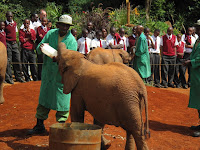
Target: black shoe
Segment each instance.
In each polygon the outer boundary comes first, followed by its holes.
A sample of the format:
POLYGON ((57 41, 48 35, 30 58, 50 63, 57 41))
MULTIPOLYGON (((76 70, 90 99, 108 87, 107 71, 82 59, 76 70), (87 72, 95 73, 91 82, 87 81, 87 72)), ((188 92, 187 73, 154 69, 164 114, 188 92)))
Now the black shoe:
POLYGON ((30 82, 32 80, 30 78, 25 80, 26 82, 30 82))
POLYGON ((182 85, 183 89, 188 89, 187 85, 183 85, 183 87, 182 85))
POLYGON ((168 87, 175 88, 175 85, 173 84, 168 84, 168 87))
POLYGON ((12 80, 5 80, 6 83, 10 84, 14 84, 14 81, 12 80))
POLYGON ((25 81, 21 78, 15 80, 18 82, 25 83, 27 81, 25 81))
POLYGON ((191 126, 190 129, 193 130, 200 130, 200 125, 196 126, 191 126))
POLYGON ((59 121, 59 123, 65 123, 65 121, 59 121))
POLYGON ((196 131, 193 133, 193 137, 200 137, 200 131, 196 131))
POLYGON ((163 88, 163 86, 162 85, 158 83, 159 84, 154 84, 155 87, 159 88, 163 88))
POLYGON ((38 119, 37 118, 37 123, 35 127, 32 129, 28 130, 27 135, 41 134, 45 133, 46 131, 45 127, 43 123, 44 120, 38 119))
POLYGON ((180 85, 176 85, 176 88, 181 88, 181 86, 180 85))
POLYGON ((161 84, 161 87, 164 88, 168 88, 168 86, 163 84, 161 84))

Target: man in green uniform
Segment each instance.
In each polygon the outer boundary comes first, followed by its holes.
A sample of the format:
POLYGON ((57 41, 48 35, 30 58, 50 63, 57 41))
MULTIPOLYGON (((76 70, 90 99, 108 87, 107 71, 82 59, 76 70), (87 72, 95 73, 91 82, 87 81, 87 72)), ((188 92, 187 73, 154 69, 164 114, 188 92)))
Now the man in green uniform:
MULTIPOLYGON (((186 65, 190 65, 191 67, 191 83, 190 92, 189 105, 188 107, 197 109, 199 114, 199 124, 200 122, 200 89, 199 91, 200 83, 200 39, 198 38, 193 48, 192 52, 190 56, 190 60, 188 60, 183 64, 186 65)), ((197 130, 194 134, 193 136, 198 137, 200 137, 200 125, 196 126, 191 126, 192 131, 193 130, 197 130)), ((198 20, 196 24, 196 30, 199 37, 200 35, 200 20, 198 20)))
POLYGON ((146 38, 146 37, 143 32, 144 28, 143 26, 139 25, 138 24, 136 31, 138 35, 138 37, 136 41, 136 48, 134 60, 133 67, 138 73, 143 80, 147 80, 145 79, 147 78, 151 75, 150 58, 148 50, 148 44, 146 38))
MULTIPOLYGON (((67 119, 69 115, 70 102, 71 94, 63 94, 63 85, 61 82, 61 76, 58 69, 58 66, 57 62, 53 62, 53 60, 49 57, 45 55, 43 60, 42 78, 40 91, 39 102, 36 114, 37 122, 36 126, 32 129, 28 131, 28 134, 41 134, 45 132, 45 128, 43 122, 45 120, 48 118, 49 111, 52 109, 57 111, 56 116, 56 120, 61 123, 64 123, 67 119)), ((65 43, 67 49, 73 50, 77 50, 77 43, 73 35, 71 34, 70 30, 68 31, 69 28, 72 24, 72 19, 70 16, 66 15, 62 15, 57 23, 58 29, 53 29, 49 31, 48 32, 43 39, 39 44, 37 47, 37 52, 41 54, 41 49, 43 45, 43 43, 48 43, 52 48, 57 49, 59 43, 61 42, 65 43)))

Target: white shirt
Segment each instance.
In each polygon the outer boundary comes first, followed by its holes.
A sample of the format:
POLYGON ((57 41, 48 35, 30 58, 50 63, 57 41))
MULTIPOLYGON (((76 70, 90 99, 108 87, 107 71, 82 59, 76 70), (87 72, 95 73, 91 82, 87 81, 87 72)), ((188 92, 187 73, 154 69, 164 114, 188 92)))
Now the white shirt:
MULTIPOLYGON (((193 47, 196 41, 195 36, 194 38, 191 34, 190 37, 191 35, 191 44, 193 47)), ((192 52, 192 48, 185 48, 185 53, 191 53, 192 52)), ((185 38, 185 34, 183 34, 182 36, 182 40, 185 44, 186 43, 185 38)))
POLYGON ((160 45, 161 39, 158 35, 156 38, 153 34, 151 37, 154 45, 155 45, 156 49, 154 48, 155 49, 151 48, 150 47, 150 52, 153 53, 160 53, 160 45), (156 46, 155 44, 156 41, 156 46))
MULTIPOLYGON (((163 46, 163 37, 162 37, 160 42, 160 46, 163 46)), ((172 34, 169 36, 167 33, 166 35, 169 40, 172 38, 172 34)), ((175 45, 173 46, 177 46, 178 44, 177 38, 176 37, 175 45)))
MULTIPOLYGON (((129 43, 128 38, 124 37, 126 36, 121 37, 120 35, 121 40, 119 44, 121 44, 125 45, 125 52, 126 50, 127 52, 127 47, 129 47, 129 43)), ((123 50, 124 48, 124 47, 122 48, 123 50)))
MULTIPOLYGON (((110 49, 112 48, 108 45, 111 43, 113 45, 117 45, 117 42, 115 38, 114 40, 114 38, 110 33, 106 38, 106 44, 109 49, 110 49)), ((123 43, 122 39, 119 43, 119 44, 123 44, 123 43)))
MULTIPOLYGON (((6 20, 7 25, 11 23, 14 23, 13 19, 11 22, 10 22, 6 20)), ((18 29, 16 25, 16 32, 18 32, 18 29)))
POLYGON ((105 41, 104 39, 104 43, 102 39, 98 40, 97 38, 96 38, 92 40, 91 44, 91 48, 95 48, 100 47, 100 40, 101 40, 102 48, 106 48, 107 46, 105 41))
POLYGON ((194 36, 196 40, 199 38, 199 37, 196 33, 194 36))
MULTIPOLYGON (((85 54, 85 38, 83 37, 79 39, 78 40, 78 49, 80 53, 85 54)), ((90 49, 92 40, 90 38, 86 37, 86 39, 88 54, 90 51, 90 49)))

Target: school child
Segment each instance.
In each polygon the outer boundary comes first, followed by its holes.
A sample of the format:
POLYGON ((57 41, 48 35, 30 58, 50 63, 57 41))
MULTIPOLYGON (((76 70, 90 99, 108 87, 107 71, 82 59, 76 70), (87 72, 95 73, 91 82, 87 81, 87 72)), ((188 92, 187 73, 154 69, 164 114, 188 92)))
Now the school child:
MULTIPOLYGON (((192 35, 194 31, 195 30, 191 27, 189 27, 187 31, 187 33, 182 35, 182 40, 185 44, 185 49, 183 58, 186 60, 189 60, 190 59, 190 55, 192 51, 194 45, 196 41, 195 37, 192 36, 192 35)), ((184 66, 184 76, 186 72, 186 69, 188 69, 188 79, 187 83, 189 88, 190 86, 190 66, 184 66)))
POLYGON ((88 22, 87 25, 88 35, 86 36, 92 40, 96 37, 96 34, 94 30, 93 29, 93 23, 92 22, 88 22))
POLYGON ((101 37, 102 39, 102 30, 101 32, 100 30, 96 32, 96 38, 92 40, 91 47, 93 49, 99 47, 106 49, 104 48, 108 47, 106 45, 106 43, 103 43, 101 37))
MULTIPOLYGON (((49 28, 47 26, 48 21, 46 17, 44 17, 43 19, 42 17, 41 23, 41 27, 40 25, 37 29, 36 39, 37 37, 36 44, 37 46, 42 40, 46 34, 49 30, 49 28)), ((38 80, 41 80, 42 64, 38 64, 38 80)), ((43 63, 43 53, 41 54, 37 54, 37 62, 39 63, 43 63)))
POLYGON ((120 39, 121 39, 120 43, 123 44, 123 48, 122 49, 126 51, 127 51, 127 49, 129 46, 128 38, 125 37, 125 32, 124 28, 120 28, 119 31, 120 39))
POLYGON ((4 21, 0 21, 0 40, 7 48, 6 41, 6 34, 4 30, 5 29, 5 25, 4 21))
POLYGON ((159 36, 160 32, 160 30, 159 29, 155 29, 154 34, 151 36, 152 40, 153 43, 151 44, 155 45, 151 48, 150 49, 150 64, 154 64, 152 65, 151 66, 151 77, 154 81, 154 86, 159 88, 161 87, 160 82, 160 42, 161 40, 159 36))
POLYGON ((49 30, 53 29, 51 20, 48 19, 47 27, 49 30))
POLYGON ((83 29, 82 32, 82 36, 79 40, 78 38, 78 51, 83 54, 86 55, 90 52, 90 48, 92 40, 86 36, 88 36, 88 30, 87 29, 83 29))
POLYGON ((109 48, 107 46, 106 40, 108 33, 107 29, 106 28, 102 28, 101 32, 102 30, 102 38, 101 42, 102 40, 102 45, 105 45, 105 49, 109 48))
POLYGON ((119 35, 116 31, 116 28, 115 27, 111 27, 110 29, 110 33, 106 38, 106 43, 108 48, 111 49, 120 49, 124 47, 124 45, 120 43, 121 39, 120 41, 120 36, 119 35))
POLYGON ((134 26, 132 30, 132 35, 128 37, 129 45, 128 52, 130 53, 134 53, 135 51, 135 44, 137 36, 136 31, 137 26, 134 26))
MULTIPOLYGON (((14 84, 12 74, 11 66, 11 62, 19 63, 20 61, 20 55, 16 38, 16 32, 18 32, 17 25, 17 24, 13 19, 13 13, 9 11, 6 14, 7 21, 6 19, 5 24, 6 39, 7 47, 7 55, 8 59, 7 68, 6 72, 5 81, 10 84, 14 84)), ((23 78, 22 77, 21 65, 19 64, 13 64, 14 73, 16 81, 24 83, 25 82, 23 78)))
POLYGON ((162 63, 161 70, 162 82, 162 86, 165 88, 170 87, 174 88, 176 86, 173 84, 175 68, 174 64, 176 63, 176 47, 178 44, 177 40, 175 35, 173 35, 173 28, 171 27, 169 27, 166 35, 162 36, 161 41, 161 54, 162 58, 161 65, 162 63))
POLYGON ((72 28, 71 31, 72 34, 77 41, 77 30, 74 28, 72 28))
POLYGON ((145 34, 148 45, 148 49, 150 53, 150 49, 155 47, 152 46, 154 46, 153 43, 152 37, 149 35, 150 31, 150 29, 149 28, 145 28, 144 30, 144 34, 145 34))
MULTIPOLYGON (((24 22, 24 28, 19 30, 19 39, 21 43, 21 50, 22 62, 24 63, 32 63, 32 64, 30 64, 30 68, 32 77, 34 81, 35 81, 39 80, 37 78, 36 64, 33 64, 37 62, 36 61, 36 55, 34 51, 35 47, 34 40, 35 42, 36 38, 35 30, 30 28, 30 21, 29 19, 25 19, 24 22)), ((31 80, 28 71, 28 64, 22 64, 23 71, 25 78, 26 82, 32 81, 31 80)))
POLYGON ((181 39, 181 34, 178 34, 177 37, 178 45, 176 46, 177 50, 177 57, 176 62, 177 66, 175 66, 174 82, 177 88, 180 88, 181 86, 185 89, 187 89, 186 81, 184 71, 184 66, 182 65, 184 61, 183 56, 184 54, 185 44, 181 39))

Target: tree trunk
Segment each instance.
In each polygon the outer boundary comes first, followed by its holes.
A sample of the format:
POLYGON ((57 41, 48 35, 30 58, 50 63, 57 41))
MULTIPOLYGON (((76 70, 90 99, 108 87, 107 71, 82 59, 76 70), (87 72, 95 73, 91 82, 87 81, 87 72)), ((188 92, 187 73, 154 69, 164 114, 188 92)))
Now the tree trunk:
POLYGON ((146 19, 149 20, 150 16, 150 12, 152 0, 145 0, 145 5, 146 15, 146 19))

